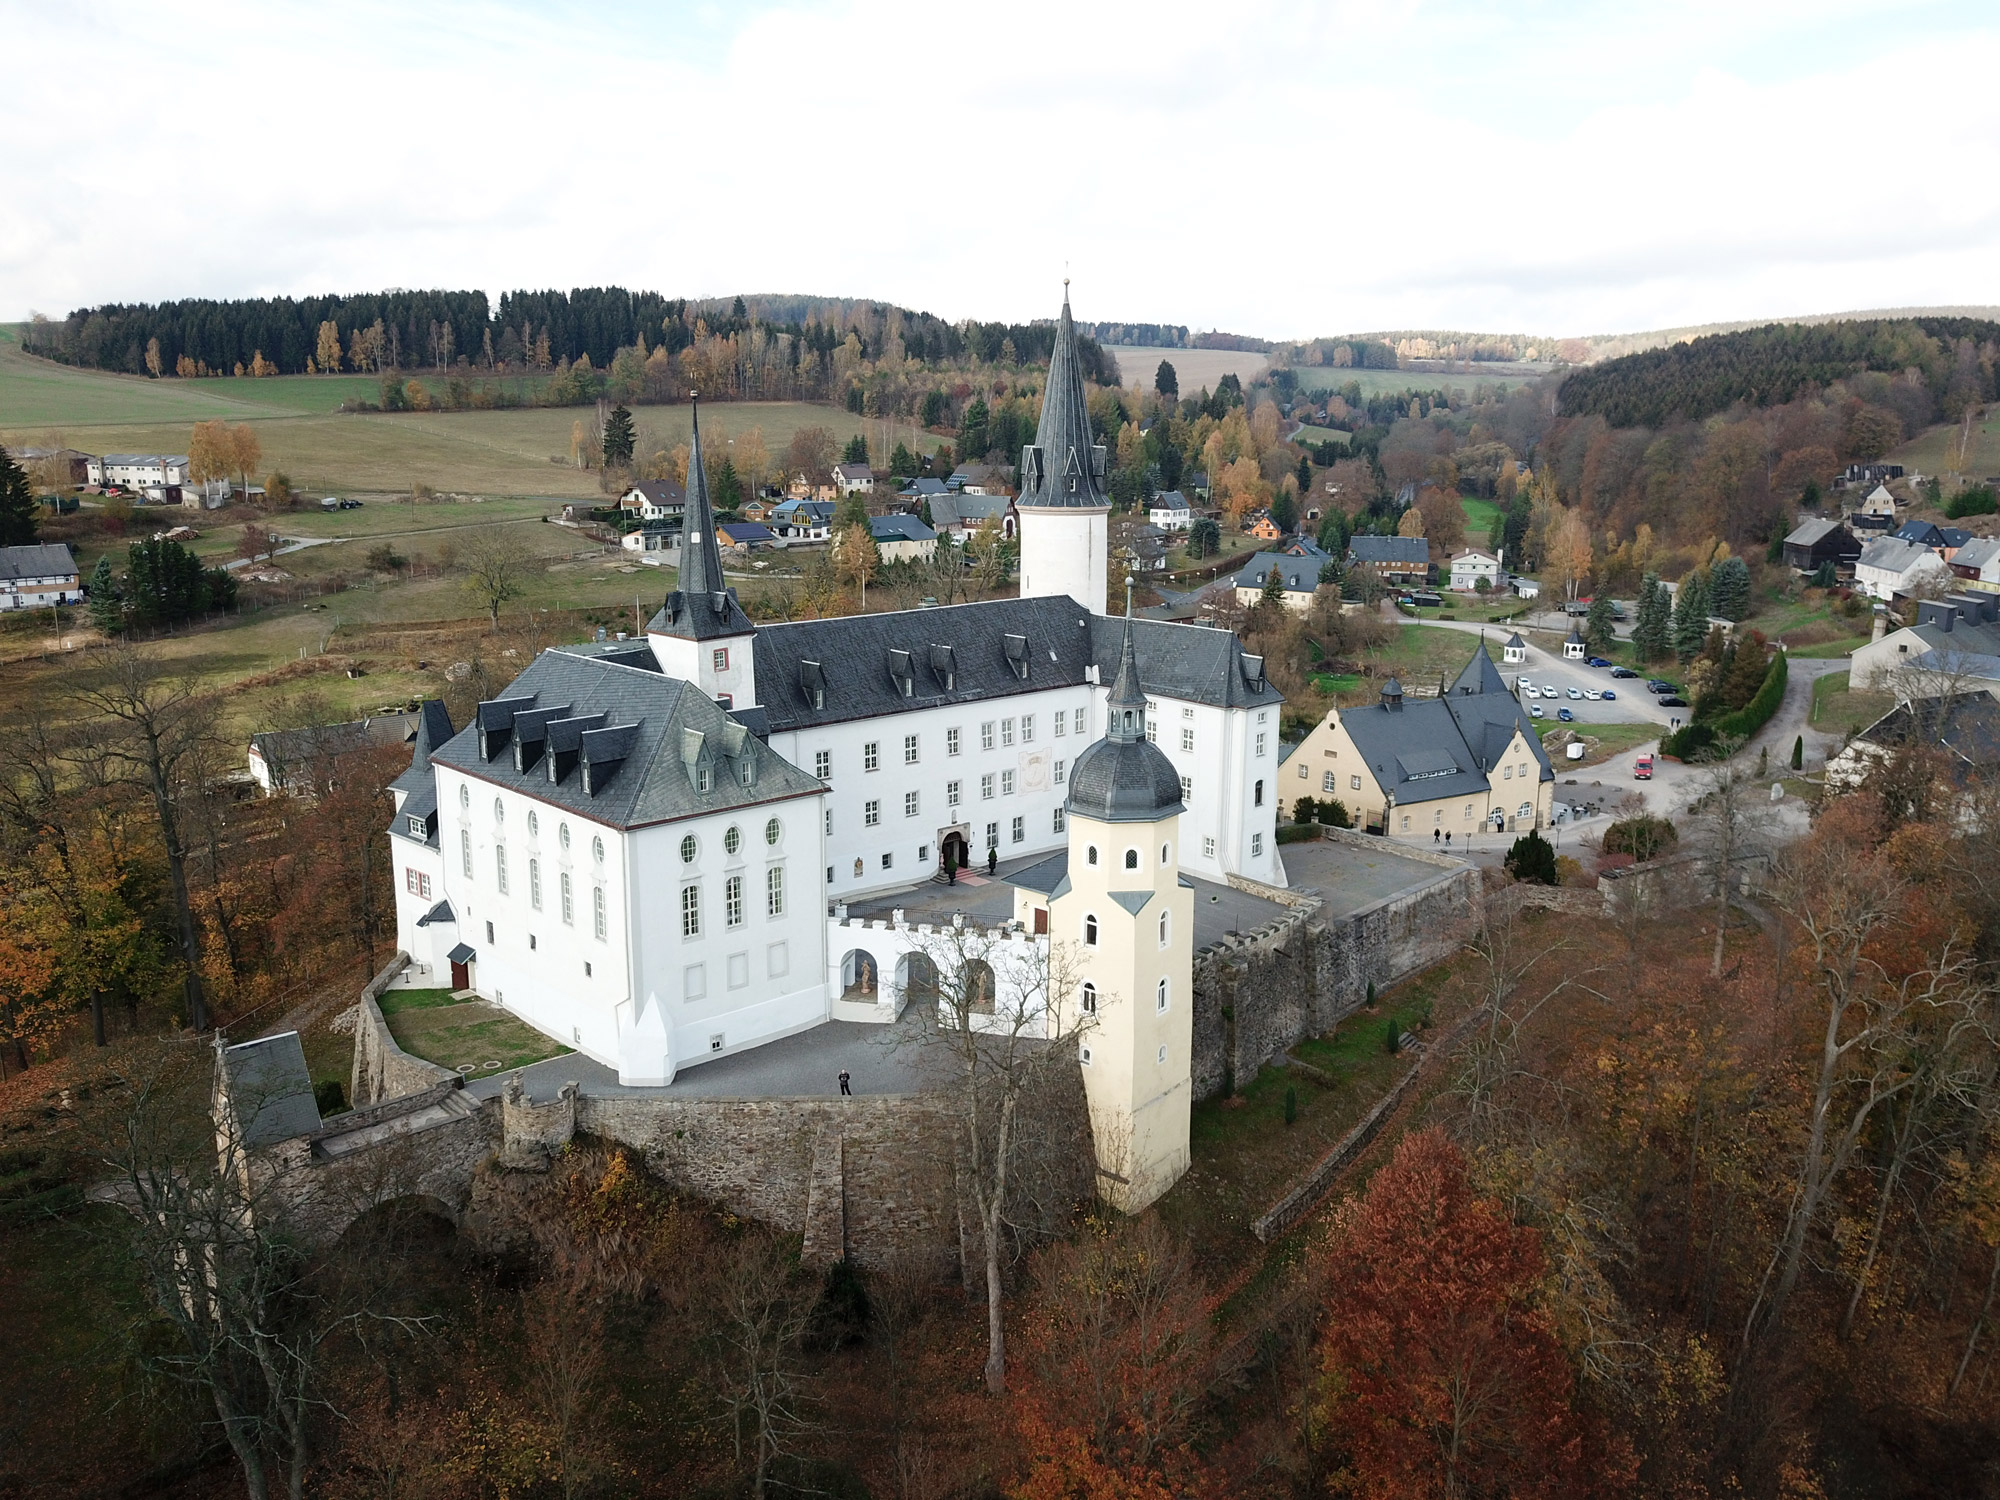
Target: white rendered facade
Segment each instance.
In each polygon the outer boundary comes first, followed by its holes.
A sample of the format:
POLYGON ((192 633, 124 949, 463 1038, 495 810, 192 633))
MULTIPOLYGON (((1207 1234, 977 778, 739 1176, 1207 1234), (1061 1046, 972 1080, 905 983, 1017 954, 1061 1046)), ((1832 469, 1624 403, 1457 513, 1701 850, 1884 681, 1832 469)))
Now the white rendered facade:
POLYGON ((1107 600, 1108 508, 1049 508, 1018 506, 1020 521, 1019 585, 1021 597, 1067 596, 1094 613, 1103 614, 1107 600))

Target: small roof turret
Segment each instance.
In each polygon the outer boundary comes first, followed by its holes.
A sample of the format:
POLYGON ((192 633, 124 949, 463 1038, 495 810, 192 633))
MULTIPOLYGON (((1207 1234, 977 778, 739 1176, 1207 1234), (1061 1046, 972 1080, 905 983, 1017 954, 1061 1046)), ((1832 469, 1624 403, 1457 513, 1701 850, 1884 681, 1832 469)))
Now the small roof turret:
POLYGON ((1127 577, 1127 606, 1119 669, 1107 700, 1107 736, 1082 753, 1071 770, 1066 808, 1070 813, 1109 822, 1156 821, 1183 812, 1180 778, 1171 761, 1146 735, 1146 700, 1136 664, 1131 615, 1132 583, 1127 577))

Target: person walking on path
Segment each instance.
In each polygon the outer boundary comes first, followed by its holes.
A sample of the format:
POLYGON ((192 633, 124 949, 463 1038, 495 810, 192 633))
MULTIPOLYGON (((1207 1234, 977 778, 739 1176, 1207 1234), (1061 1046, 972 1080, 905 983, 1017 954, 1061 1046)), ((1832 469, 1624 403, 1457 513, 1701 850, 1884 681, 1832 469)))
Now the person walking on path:
POLYGON ((838 1074, 839 1092, 841 1096, 851 1096, 850 1074, 847 1069, 842 1069, 838 1074))

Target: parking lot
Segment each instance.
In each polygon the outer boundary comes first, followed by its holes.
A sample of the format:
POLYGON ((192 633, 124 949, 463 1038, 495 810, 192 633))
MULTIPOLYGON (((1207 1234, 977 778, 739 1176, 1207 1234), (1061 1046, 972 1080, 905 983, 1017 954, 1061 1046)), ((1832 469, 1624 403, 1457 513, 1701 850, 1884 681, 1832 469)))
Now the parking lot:
POLYGON ((1524 700, 1531 708, 1540 707, 1544 721, 1557 722, 1559 708, 1569 708, 1577 722, 1607 723, 1611 722, 1656 724, 1664 728, 1676 717, 1685 718, 1687 710, 1662 708, 1647 687, 1646 676, 1614 680, 1610 668, 1590 668, 1581 662, 1564 660, 1531 645, 1525 664, 1503 667, 1501 676, 1520 692, 1523 678, 1541 691, 1542 696, 1524 700), (1612 690, 1616 696, 1612 701, 1593 701, 1568 696, 1570 688, 1579 692, 1612 690), (1557 696, 1546 696, 1552 688, 1557 696))

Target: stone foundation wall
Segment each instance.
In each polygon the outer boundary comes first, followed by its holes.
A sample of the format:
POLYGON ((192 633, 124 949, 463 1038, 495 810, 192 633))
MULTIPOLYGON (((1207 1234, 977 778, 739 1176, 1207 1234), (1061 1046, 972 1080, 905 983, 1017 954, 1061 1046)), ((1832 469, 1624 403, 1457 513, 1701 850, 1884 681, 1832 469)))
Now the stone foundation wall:
MULTIPOLYGON (((1457 860, 1397 845, 1395 854, 1450 871, 1445 879, 1414 892, 1390 897, 1338 919, 1326 919, 1320 899, 1300 891, 1283 891, 1235 880, 1230 883, 1288 905, 1289 912, 1255 931, 1209 945, 1194 955, 1194 1098, 1211 1098, 1254 1077, 1258 1069, 1302 1038, 1327 1031, 1366 1002, 1369 984, 1382 988, 1446 957, 1467 938, 1478 920, 1482 898, 1481 873, 1457 860)), ((1381 841, 1345 830, 1326 829, 1328 839, 1379 851, 1381 841)))
MULTIPOLYGON (((1660 916, 1713 900, 1715 856, 1701 851, 1688 851, 1606 872, 1598 876, 1603 913, 1615 920, 1660 916)), ((1770 872, 1770 858, 1763 854, 1745 854, 1731 860, 1737 894, 1750 894, 1766 888, 1770 872)))
POLYGON ((359 1000, 349 1097, 356 1109, 417 1093, 442 1083, 458 1081, 455 1072, 406 1053, 392 1038, 378 1003, 378 996, 409 963, 409 955, 401 952, 364 987, 359 1000))

